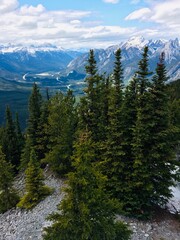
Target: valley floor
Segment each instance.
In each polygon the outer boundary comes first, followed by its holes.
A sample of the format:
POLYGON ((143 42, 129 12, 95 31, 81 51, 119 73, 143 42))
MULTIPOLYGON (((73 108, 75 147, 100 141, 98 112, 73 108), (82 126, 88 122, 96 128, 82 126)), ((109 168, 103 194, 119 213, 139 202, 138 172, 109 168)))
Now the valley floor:
MULTIPOLYGON (((42 240, 42 235, 44 227, 50 224, 46 219, 49 214, 57 211, 57 206, 63 197, 63 193, 61 191, 61 187, 64 185, 63 180, 59 180, 47 172, 46 173, 46 184, 51 187, 55 189, 54 193, 50 196, 49 196, 39 204, 31 211, 27 211, 18 209, 13 209, 3 214, 0 214, 0 240, 42 240)), ((165 211, 158 211, 155 217, 152 221, 142 222, 135 219, 132 219, 120 216, 118 218, 128 223, 130 227, 133 231, 132 240, 180 240, 180 222, 171 214, 165 211)), ((17 180, 16 186, 18 186, 20 192, 22 192, 24 184, 23 185, 24 179, 21 175, 17 180)))

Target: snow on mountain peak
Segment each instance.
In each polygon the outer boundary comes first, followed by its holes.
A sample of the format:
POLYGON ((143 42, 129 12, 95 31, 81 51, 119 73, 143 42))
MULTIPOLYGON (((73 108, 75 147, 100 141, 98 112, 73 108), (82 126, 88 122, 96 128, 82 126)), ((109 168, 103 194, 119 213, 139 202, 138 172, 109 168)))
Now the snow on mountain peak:
POLYGON ((147 40, 145 40, 145 38, 141 36, 137 37, 131 37, 125 44, 127 48, 132 47, 133 47, 141 48, 145 46, 150 42, 147 40))
POLYGON ((54 45, 50 44, 44 44, 46 43, 39 45, 29 45, 25 46, 20 44, 16 45, 11 44, 1 45, 0 48, 0 52, 3 53, 9 53, 18 52, 22 51, 27 52, 31 54, 35 54, 38 51, 46 52, 51 51, 61 51, 65 50, 61 47, 58 47, 54 45))

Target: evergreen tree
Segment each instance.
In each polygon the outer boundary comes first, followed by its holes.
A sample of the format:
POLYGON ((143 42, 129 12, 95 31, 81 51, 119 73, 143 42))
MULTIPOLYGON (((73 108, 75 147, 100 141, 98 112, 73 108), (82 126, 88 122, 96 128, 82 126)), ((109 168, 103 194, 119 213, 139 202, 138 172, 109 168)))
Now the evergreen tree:
POLYGON ((138 88, 137 84, 138 80, 136 74, 131 81, 129 83, 125 90, 124 99, 122 107, 122 143, 121 141, 123 154, 121 157, 121 159, 123 167, 123 173, 121 179, 121 189, 119 189, 118 196, 117 196, 119 200, 123 203, 124 207, 122 208, 127 211, 128 211, 129 206, 129 202, 133 201, 133 198, 131 197, 131 193, 133 186, 133 169, 134 171, 133 164, 134 163, 133 158, 134 154, 133 153, 132 141, 134 133, 133 134, 133 129, 135 128, 137 117, 137 88, 138 88))
POLYGON ((45 158, 45 156, 48 152, 49 138, 50 136, 48 130, 49 132, 48 116, 49 118, 49 101, 45 101, 42 106, 41 114, 39 122, 38 130, 37 135, 37 145, 35 147, 38 157, 39 160, 41 160, 45 158))
POLYGON ((77 122, 77 114, 75 106, 75 99, 71 90, 70 89, 65 97, 62 93, 58 93, 53 97, 51 99, 49 105, 48 129, 49 137, 49 143, 48 147, 49 151, 45 157, 44 162, 49 164, 53 170, 59 174, 63 175, 69 172, 72 168, 70 159, 72 154, 73 148, 73 141, 74 141, 77 122))
POLYGON ((13 121, 11 112, 9 106, 7 106, 6 111, 6 122, 4 134, 3 153, 4 151, 5 155, 10 163, 13 165, 15 170, 17 170, 18 167, 20 162, 20 151, 18 143, 17 134, 16 136, 15 126, 13 121))
MULTIPOLYGON (((146 139, 149 133, 146 127, 147 120, 149 116, 148 111, 149 107, 148 102, 149 96, 148 92, 149 82, 148 76, 151 74, 148 70, 148 49, 146 46, 142 55, 142 58, 138 64, 139 68, 134 77, 131 81, 125 92, 125 97, 122 104, 122 87, 120 88, 122 81, 120 81, 117 89, 121 89, 120 94, 113 95, 115 99, 119 100, 119 108, 114 107, 114 111, 110 112, 111 119, 110 122, 110 140, 108 146, 114 145, 114 152, 110 146, 108 152, 113 156, 108 159, 114 159, 113 164, 110 168, 112 183, 112 189, 114 189, 115 196, 122 202, 124 210, 137 216, 143 214, 142 206, 148 206, 148 201, 146 205, 147 188, 149 188, 149 181, 146 182, 147 177, 146 160, 145 154, 147 146, 146 139), (114 140, 111 140, 111 136, 114 136, 114 140)), ((117 106, 111 103, 109 107, 111 111, 112 106, 117 106)), ((119 76, 122 76, 122 69, 120 72, 119 76)), ((121 64, 119 68, 121 69, 121 64)))
MULTIPOLYGON (((144 48, 142 56, 142 59, 139 61, 138 66, 139 67, 137 72, 136 72, 138 80, 138 84, 139 98, 143 97, 143 95, 147 90, 148 85, 149 87, 149 79, 148 77, 153 73, 149 72, 149 65, 148 60, 149 62, 148 55, 148 48, 147 46, 145 47, 144 48)), ((139 103, 142 104, 142 102, 139 103)))
POLYGON ((42 97, 41 95, 38 87, 37 84, 34 83, 31 95, 29 99, 29 116, 27 130, 28 135, 31 139, 32 144, 33 148, 37 143, 37 141, 38 135, 37 137, 38 128, 40 120, 41 112, 42 101, 42 97))
POLYGON ((123 170, 124 165, 122 156, 123 157, 124 153, 122 149, 122 111, 123 89, 122 91, 123 83, 123 71, 121 63, 121 51, 122 50, 118 49, 115 54, 115 63, 111 89, 109 94, 108 115, 109 121, 108 125, 106 129, 107 131, 106 136, 107 134, 107 139, 104 144, 105 148, 104 154, 105 160, 105 165, 106 173, 109 179, 108 184, 108 188, 112 193, 114 197, 120 198, 120 192, 124 183, 123 170))
MULTIPOLYGON (((124 99, 122 109, 122 120, 123 132, 122 134, 123 142, 122 142, 124 154, 124 158, 126 158, 126 167, 128 164, 130 159, 132 159, 132 146, 133 130, 135 126, 137 117, 137 104, 138 90, 138 86, 137 84, 138 82, 136 74, 129 83, 125 90, 124 99)), ((129 170, 129 174, 131 172, 130 168, 129 170)))
POLYGON ((12 186, 13 184, 13 168, 11 164, 6 161, 4 153, 2 152, 2 148, 0 145, 0 213, 3 213, 16 205, 19 199, 19 198, 12 186))
POLYGON ((132 139, 131 143, 132 149, 131 148, 132 155, 132 159, 130 159, 130 165, 132 169, 132 177, 130 177, 131 184, 126 196, 125 209, 138 217, 143 215, 144 217, 151 212, 150 207, 152 187, 152 184, 149 177, 148 166, 148 162, 147 155, 149 147, 149 141, 151 137, 151 133, 150 129, 151 121, 150 119, 151 115, 150 95, 148 91, 150 85, 148 76, 151 74, 148 70, 148 47, 145 47, 142 56, 142 58, 138 64, 139 68, 136 76, 137 80, 136 107, 135 105, 136 113, 136 121, 134 126, 132 129, 132 139))
POLYGON ((149 151, 147 156, 148 162, 148 170, 150 174, 150 180, 153 187, 151 198, 152 203, 160 204, 164 205, 171 196, 172 197, 170 187, 174 185, 174 183, 178 176, 176 172, 177 167, 178 163, 175 158, 174 154, 175 150, 176 136, 178 130, 174 124, 174 127, 171 123, 171 120, 168 101, 169 99, 166 82, 167 80, 166 68, 164 62, 164 53, 162 53, 160 58, 160 62, 157 64, 156 73, 153 78, 152 85, 150 89, 151 111, 151 117, 150 121, 151 125, 150 133, 151 132, 148 148, 149 151))
POLYGON ((140 69, 137 81, 138 85, 136 95, 136 120, 131 132, 132 136, 131 149, 132 155, 128 162, 130 167, 129 169, 132 173, 129 179, 130 179, 129 186, 125 194, 126 198, 124 200, 124 207, 126 211, 138 217, 148 217, 152 212, 154 206, 157 205, 165 204, 171 195, 170 186, 172 186, 176 177, 175 171, 177 164, 173 157, 173 130, 170 125, 169 117, 167 93, 165 84, 166 78, 166 73, 164 64, 160 63, 156 70, 156 74, 151 85, 148 81, 148 61, 145 47, 143 57, 139 64, 139 69, 140 69))
POLYGON ((30 160, 28 164, 28 166, 25 172, 26 180, 26 193, 21 199, 17 206, 23 208, 30 209, 37 205, 38 203, 48 195, 51 193, 51 189, 48 187, 44 185, 44 180, 43 173, 40 167, 40 164, 38 160, 34 149, 32 149, 31 152, 30 156, 30 160))
MULTIPOLYGON (((38 87, 36 83, 34 83, 31 95, 29 99, 29 107, 28 105, 29 113, 29 117, 28 121, 26 137, 25 140, 26 140, 25 143, 22 153, 21 158, 21 165, 20 167, 21 169, 25 167, 30 160, 30 152, 32 148, 36 148, 38 141, 39 136, 38 135, 38 131, 40 123, 41 116, 42 98, 38 87)), ((37 159, 38 161, 41 159, 37 159)))
POLYGON ((97 170, 94 164, 96 162, 93 142, 89 137, 87 132, 80 134, 79 142, 75 145, 74 164, 75 171, 69 174, 68 186, 65 190, 66 194, 59 207, 60 213, 55 214, 50 217, 50 220, 54 221, 53 225, 45 229, 46 233, 43 239, 54 240, 80 240, 89 239, 103 240, 123 239, 121 240, 129 239, 130 232, 124 224, 120 222, 115 222, 115 216, 117 204, 114 200, 110 200, 108 195, 104 191, 104 187, 106 178, 102 175, 97 170))
POLYGON ((80 109, 79 107, 80 115, 80 129, 87 129, 92 133, 92 137, 94 141, 99 142, 102 138, 104 135, 102 128, 103 129, 101 121, 102 120, 103 108, 103 96, 102 89, 104 89, 104 76, 100 76, 97 72, 96 62, 94 52, 93 50, 90 50, 87 66, 86 64, 86 70, 87 76, 85 80, 87 85, 86 89, 84 89, 84 91, 86 95, 85 96, 81 98, 80 109))

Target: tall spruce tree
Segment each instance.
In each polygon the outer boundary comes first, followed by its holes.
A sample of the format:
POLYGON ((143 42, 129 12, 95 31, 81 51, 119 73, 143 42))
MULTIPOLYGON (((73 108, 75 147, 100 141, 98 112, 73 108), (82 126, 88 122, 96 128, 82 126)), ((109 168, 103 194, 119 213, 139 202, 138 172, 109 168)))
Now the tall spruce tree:
MULTIPOLYGON (((136 104, 137 98, 137 79, 135 75, 125 90, 123 104, 122 102, 121 119, 121 126, 119 126, 120 131, 119 135, 120 143, 115 143, 117 144, 116 148, 119 149, 119 156, 117 155, 118 160, 119 158, 119 163, 113 166, 114 169, 116 169, 116 177, 112 176, 114 183, 114 187, 113 185, 115 195, 123 205, 123 209, 127 212, 127 206, 129 206, 129 201, 131 201, 131 188, 133 185, 132 172, 133 174, 133 153, 132 146, 133 130, 135 126, 136 121, 137 109, 136 111, 137 102, 136 104), (119 176, 118 174, 119 171, 119 176)), ((115 162, 116 164, 116 159, 115 162)))
POLYGON ((73 141, 74 141, 77 122, 77 114, 75 104, 75 99, 71 90, 69 90, 66 96, 61 93, 57 93, 54 97, 51 98, 49 105, 48 129, 49 137, 49 143, 48 148, 49 150, 45 157, 44 162, 48 163, 55 172, 62 175, 66 174, 72 169, 71 162, 71 157, 73 150, 73 141))
POLYGON ((124 158, 126 158, 126 167, 128 164, 130 159, 132 159, 132 146, 133 130, 135 126, 137 115, 137 104, 138 88, 138 84, 137 86, 138 80, 136 74, 131 80, 125 90, 124 99, 122 109, 122 118, 123 134, 122 132, 123 138, 123 142, 122 142, 124 154, 124 158))
POLYGON ((108 116, 109 121, 106 130, 107 139, 104 144, 105 149, 104 154, 105 159, 104 163, 105 165, 106 173, 109 179, 108 184, 109 189, 112 193, 114 197, 120 198, 120 194, 124 180, 123 173, 124 172, 123 167, 124 167, 123 158, 124 153, 122 149, 122 112, 123 90, 123 71, 121 61, 121 51, 119 48, 115 53, 115 60, 113 76, 112 81, 112 86, 109 91, 108 116))
POLYGON ((13 169, 12 165, 8 162, 7 163, 6 158, 3 152, 2 153, 2 148, 0 145, 0 213, 3 213, 9 209, 15 206, 19 200, 19 198, 17 194, 13 188, 13 169))
MULTIPOLYGON (((30 94, 28 110, 29 110, 29 117, 28 121, 26 134, 25 143, 22 153, 21 158, 21 167, 24 168, 30 160, 30 152, 32 148, 36 148, 36 146, 38 143, 38 137, 39 139, 38 132, 41 117, 42 97, 39 89, 36 83, 34 83, 31 95, 30 94)), ((38 161, 40 160, 39 158, 38 161)))
POLYGON ((79 107, 80 115, 80 128, 88 129, 92 134, 92 138, 98 143, 104 134, 101 121, 99 120, 102 120, 103 108, 103 99, 102 94, 103 96, 102 90, 104 87, 105 82, 104 80, 104 76, 102 76, 97 73, 97 69, 95 57, 94 52, 93 50, 90 50, 88 61, 86 67, 87 78, 85 79, 87 86, 84 90, 85 94, 85 96, 81 98, 80 109, 79 107))
POLYGON ((150 85, 149 80, 149 75, 151 74, 148 69, 148 47, 145 47, 142 56, 142 58, 139 62, 138 66, 138 70, 135 75, 133 83, 135 87, 135 92, 132 94, 135 94, 135 98, 130 106, 134 105, 134 111, 131 107, 127 112, 127 108, 125 115, 129 110, 130 116, 129 114, 128 122, 130 119, 132 125, 128 127, 128 131, 124 130, 125 143, 124 147, 126 152, 125 156, 127 163, 127 177, 129 184, 130 184, 125 193, 124 208, 127 212, 129 212, 138 217, 148 215, 150 212, 150 204, 151 200, 152 184, 150 180, 148 169, 148 161, 147 157, 148 147, 149 141, 151 137, 150 127, 151 123, 150 118, 151 113, 150 110, 150 94, 148 90, 150 85), (129 159, 127 153, 128 149, 130 150, 129 159), (129 142, 130 146, 127 145, 127 139, 129 142), (130 175, 128 171, 133 171, 130 175), (131 141, 129 137, 132 137, 131 141))
POLYGON ((174 185, 175 181, 177 179, 178 175, 176 171, 178 163, 176 160, 174 155, 175 151, 175 146, 177 130, 176 126, 171 124, 171 119, 169 106, 168 102, 169 100, 168 91, 166 83, 167 79, 166 68, 164 62, 164 53, 162 53, 160 57, 160 62, 157 64, 156 73, 152 81, 152 85, 150 89, 151 111, 151 119, 150 117, 151 125, 151 136, 148 147, 149 152, 147 156, 148 160, 148 164, 150 176, 150 180, 153 186, 151 198, 152 203, 160 204, 164 205, 171 196, 171 192, 170 187, 174 185))
POLYGON ((68 175, 68 186, 65 190, 66 194, 59 207, 60 213, 55 214, 50 217, 50 220, 54 221, 53 225, 45 229, 46 233, 43 239, 54 240, 82 240, 86 239, 107 240, 124 240, 129 239, 130 232, 122 222, 115 222, 115 216, 117 204, 114 200, 110 200, 108 195, 104 191, 105 183, 107 179, 101 174, 97 170, 95 166, 95 152, 94 145, 87 132, 85 132, 80 134, 79 140, 75 146, 74 161, 73 163, 75 171, 68 175))
POLYGON ((39 89, 36 83, 34 83, 31 95, 29 99, 29 116, 27 129, 27 133, 31 139, 32 144, 33 148, 37 143, 37 138, 38 128, 40 120, 41 114, 42 101, 42 97, 39 89))
POLYGON ((38 157, 39 161, 40 160, 44 159, 46 154, 47 154, 49 150, 48 151, 48 146, 50 142, 49 139, 50 136, 48 131, 49 129, 48 119, 49 115, 49 101, 45 101, 42 105, 41 115, 40 118, 38 126, 37 135, 37 143, 35 147, 38 157))

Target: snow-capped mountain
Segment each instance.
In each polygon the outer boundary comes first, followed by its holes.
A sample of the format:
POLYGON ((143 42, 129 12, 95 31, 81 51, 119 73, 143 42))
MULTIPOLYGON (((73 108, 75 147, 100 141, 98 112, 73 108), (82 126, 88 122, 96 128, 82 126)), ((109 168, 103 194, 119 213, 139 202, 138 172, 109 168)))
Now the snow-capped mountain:
POLYGON ((15 75, 16 77, 20 78, 26 73, 38 73, 52 71, 60 71, 64 69, 68 64, 68 63, 81 54, 80 52, 76 51, 65 50, 59 47, 49 44, 37 46, 32 45, 28 46, 16 45, 8 44, 6 45, 0 45, 0 76, 3 77, 13 79, 15 75))
POLYGON ((23 51, 33 55, 34 54, 37 52, 49 52, 62 51, 66 51, 61 47, 60 47, 50 44, 35 45, 31 45, 23 46, 22 44, 16 45, 14 45, 9 43, 9 44, 4 45, 0 45, 0 53, 10 53, 21 52, 23 51))
MULTIPOLYGON (((9 79, 23 79, 24 74, 35 74, 53 72, 53 74, 57 78, 63 75, 63 77, 68 75, 71 71, 74 71, 82 77, 85 72, 85 67, 88 57, 88 52, 73 50, 67 50, 50 44, 34 45, 27 46, 8 44, 6 45, 0 45, 0 76, 9 79)), ((138 62, 141 58, 142 52, 145 46, 149 46, 149 58, 150 70, 154 71, 160 55, 163 52, 165 52, 165 61, 167 68, 167 72, 171 81, 180 78, 180 47, 178 39, 168 41, 163 39, 155 40, 147 40, 142 37, 131 37, 128 41, 119 43, 118 45, 114 45, 104 49, 95 49, 95 56, 100 74, 105 72, 108 74, 112 72, 114 63, 114 52, 120 47, 122 51, 122 62, 124 69, 124 79, 126 83, 129 80, 137 69, 138 62)))
MULTIPOLYGON (((113 69, 114 59, 114 52, 120 47, 122 51, 122 62, 124 69, 124 75, 125 81, 129 80, 137 69, 137 62, 141 59, 143 48, 148 45, 149 49, 149 58, 150 70, 154 72, 157 62, 158 64, 160 54, 163 52, 165 53, 165 62, 167 69, 167 73, 171 81, 180 78, 180 48, 179 41, 177 38, 174 40, 146 40, 142 37, 134 37, 125 42, 123 42, 118 45, 111 46, 106 49, 95 49, 95 56, 97 63, 98 68, 100 73, 111 73, 113 69)), ((82 56, 71 61, 68 66, 67 71, 74 70, 81 73, 85 71, 83 66, 86 64, 88 57, 88 53, 82 54, 82 56)))

